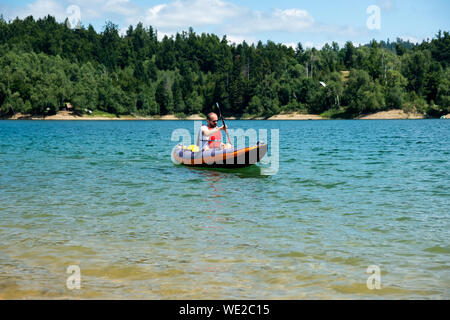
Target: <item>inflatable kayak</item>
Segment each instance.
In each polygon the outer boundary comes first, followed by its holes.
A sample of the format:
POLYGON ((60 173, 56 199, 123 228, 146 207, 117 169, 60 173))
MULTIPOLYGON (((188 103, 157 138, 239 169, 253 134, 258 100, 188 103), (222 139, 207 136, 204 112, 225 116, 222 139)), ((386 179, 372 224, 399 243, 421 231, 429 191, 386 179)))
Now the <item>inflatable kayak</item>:
POLYGON ((182 164, 187 166, 221 168, 238 168, 250 166, 255 164, 261 160, 266 155, 268 148, 267 144, 259 143, 255 146, 238 149, 234 148, 222 150, 220 149, 215 149, 204 151, 200 151, 197 149, 190 147, 186 147, 180 144, 175 147, 172 153, 172 158, 175 163, 182 164))

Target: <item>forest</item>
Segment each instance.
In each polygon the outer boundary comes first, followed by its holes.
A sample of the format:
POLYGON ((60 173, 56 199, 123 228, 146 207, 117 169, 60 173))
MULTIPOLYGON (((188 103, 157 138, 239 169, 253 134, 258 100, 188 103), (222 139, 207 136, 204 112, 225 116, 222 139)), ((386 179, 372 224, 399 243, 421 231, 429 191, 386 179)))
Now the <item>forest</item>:
POLYGON ((181 118, 191 114, 208 113, 216 102, 221 103, 223 115, 248 118, 255 117, 269 117, 278 113, 293 112, 319 114, 333 118, 351 118, 358 115, 399 108, 409 112, 423 113, 432 118, 450 113, 450 36, 448 31, 440 31, 431 39, 415 44, 399 39, 378 42, 374 40, 365 45, 356 46, 349 41, 341 48, 335 41, 319 49, 302 47, 301 38, 295 48, 271 42, 252 44, 230 44, 226 37, 220 38, 213 34, 198 34, 192 29, 158 40, 157 30, 139 23, 129 27, 125 34, 120 34, 118 25, 108 21, 100 33, 91 26, 72 29, 50 16, 36 20, 32 17, 7 21, 0 16, 0 117, 7 117, 17 113, 36 115, 53 115, 68 102, 77 114, 95 111, 121 115, 153 116, 174 114, 181 118))

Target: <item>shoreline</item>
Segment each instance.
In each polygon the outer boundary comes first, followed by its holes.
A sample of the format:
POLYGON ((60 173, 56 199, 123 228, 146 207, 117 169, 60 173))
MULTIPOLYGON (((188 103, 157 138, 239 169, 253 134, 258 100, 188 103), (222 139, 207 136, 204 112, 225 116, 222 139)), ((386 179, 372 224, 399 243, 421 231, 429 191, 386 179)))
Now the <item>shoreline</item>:
POLYGON ((407 113, 401 109, 394 109, 392 110, 386 111, 382 111, 375 113, 366 115, 362 115, 356 118, 356 119, 363 120, 376 120, 381 119, 385 120, 406 119, 424 119, 427 117, 423 114, 417 113, 407 113))
MULTIPOLYGON (((18 113, 8 118, 0 118, 0 120, 64 120, 62 121, 73 120, 101 121, 108 120, 112 121, 131 120, 140 120, 144 121, 161 120, 205 120, 204 117, 197 114, 188 116, 185 118, 179 118, 172 114, 168 115, 152 117, 145 117, 126 115, 117 117, 111 116, 92 116, 86 115, 78 116, 66 111, 60 111, 55 115, 44 117, 46 116, 34 116, 18 113)), ((407 113, 400 109, 395 109, 387 111, 382 111, 371 114, 363 115, 353 118, 353 120, 385 120, 418 119, 424 119, 428 118, 424 114, 414 113, 407 113)), ((279 114, 268 118, 260 117, 239 118, 233 117, 225 117, 225 120, 301 120, 305 121, 310 120, 332 120, 332 119, 313 114, 301 114, 296 112, 290 113, 279 114)), ((450 114, 445 116, 446 119, 450 119, 450 114)))

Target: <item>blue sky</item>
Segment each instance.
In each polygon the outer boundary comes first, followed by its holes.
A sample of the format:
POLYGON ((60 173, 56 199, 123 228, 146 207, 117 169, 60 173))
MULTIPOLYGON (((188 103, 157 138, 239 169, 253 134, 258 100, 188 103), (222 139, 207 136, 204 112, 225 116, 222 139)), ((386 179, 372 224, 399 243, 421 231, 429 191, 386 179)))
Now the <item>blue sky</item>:
POLYGON ((70 15, 74 20, 78 17, 77 13, 69 8, 74 5, 79 9, 82 24, 86 26, 92 24, 97 31, 102 31, 105 21, 109 20, 119 25, 123 33, 129 25, 142 21, 145 26, 151 25, 158 30, 159 36, 168 35, 185 30, 192 26, 197 33, 207 32, 216 34, 220 36, 227 35, 229 40, 238 43, 244 40, 251 43, 270 40, 279 43, 294 45, 299 42, 308 47, 313 46, 319 47, 328 42, 335 41, 342 45, 345 41, 350 40, 357 44, 366 43, 373 39, 381 40, 401 38, 410 40, 414 42, 433 37, 439 30, 450 31, 450 0, 342 0, 338 1, 316 0, 281 0, 277 1, 255 0, 240 1, 236 0, 156 0, 149 1, 135 0, 24 0, 8 1, 0 0, 0 12, 7 21, 18 16, 22 18, 31 14, 36 18, 51 14, 61 21, 70 15), (373 16, 374 12, 366 13, 369 5, 379 9, 379 16, 373 16), (368 21, 380 21, 379 25, 367 24, 368 21))

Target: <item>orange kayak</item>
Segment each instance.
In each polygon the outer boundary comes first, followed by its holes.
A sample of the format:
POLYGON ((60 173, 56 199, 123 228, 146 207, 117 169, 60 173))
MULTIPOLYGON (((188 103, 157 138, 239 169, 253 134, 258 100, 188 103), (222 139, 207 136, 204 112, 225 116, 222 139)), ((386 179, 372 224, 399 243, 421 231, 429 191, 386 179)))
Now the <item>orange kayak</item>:
POLYGON ((172 153, 172 158, 174 162, 188 166, 220 168, 238 168, 250 166, 257 163, 266 155, 268 148, 267 144, 259 143, 258 141, 257 145, 239 149, 234 148, 228 149, 216 149, 194 152, 185 148, 180 144, 175 147, 172 153))

